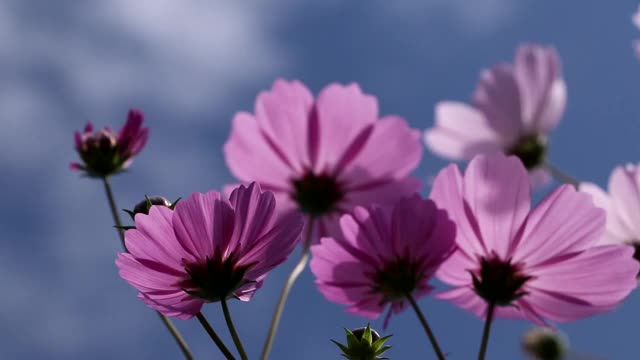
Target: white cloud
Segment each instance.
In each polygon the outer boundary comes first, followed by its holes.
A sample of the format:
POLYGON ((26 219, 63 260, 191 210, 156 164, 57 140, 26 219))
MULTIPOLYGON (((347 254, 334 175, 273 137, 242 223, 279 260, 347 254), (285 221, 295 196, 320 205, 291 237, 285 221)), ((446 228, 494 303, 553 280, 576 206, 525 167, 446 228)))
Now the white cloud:
POLYGON ((391 10, 403 16, 409 21, 423 21, 428 18, 437 16, 440 17, 444 16, 454 21, 458 29, 469 34, 483 34, 495 32, 514 19, 523 2, 508 0, 476 0, 472 1, 464 0, 425 0, 423 1, 391 1, 385 2, 386 6, 382 6, 381 10, 391 10))

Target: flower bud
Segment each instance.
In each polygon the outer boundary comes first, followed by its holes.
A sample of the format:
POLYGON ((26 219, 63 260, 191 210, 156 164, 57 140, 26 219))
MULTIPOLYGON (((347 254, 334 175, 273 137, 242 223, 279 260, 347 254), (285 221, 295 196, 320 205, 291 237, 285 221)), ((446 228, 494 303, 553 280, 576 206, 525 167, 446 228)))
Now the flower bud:
POLYGON ((530 355, 532 359, 539 360, 559 360, 564 359, 567 354, 568 346, 566 338, 561 334, 548 329, 539 327, 531 329, 523 336, 521 344, 523 350, 526 354, 530 355))
POLYGON ((343 357, 352 360, 382 360, 387 358, 382 357, 382 354, 392 347, 384 344, 391 335, 382 337, 368 325, 366 326, 368 327, 358 328, 352 331, 345 328, 347 339, 347 344, 345 345, 334 340, 330 340, 334 343, 339 346, 343 353, 343 357))

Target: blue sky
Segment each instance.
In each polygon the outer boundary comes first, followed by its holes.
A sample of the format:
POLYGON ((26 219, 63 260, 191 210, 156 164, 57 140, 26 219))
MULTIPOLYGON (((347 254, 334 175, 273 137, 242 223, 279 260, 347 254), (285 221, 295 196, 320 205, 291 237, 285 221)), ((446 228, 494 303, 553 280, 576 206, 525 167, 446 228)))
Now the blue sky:
MULTIPOLYGON (((605 185, 611 169, 617 164, 639 161, 640 63, 631 50, 631 41, 640 35, 629 20, 638 3, 628 0, 579 3, 523 0, 330 1, 305 4, 294 0, 269 2, 177 1, 164 0, 83 2, 69 0, 50 2, 9 0, 0 2, 0 102, 0 177, 4 206, 0 207, 0 286, 0 358, 7 359, 159 359, 179 359, 179 353, 154 314, 135 298, 135 291, 117 275, 114 260, 119 245, 99 183, 79 177, 66 168, 74 159, 72 133, 90 119, 98 125, 121 125, 130 106, 141 107, 151 128, 150 142, 130 171, 112 182, 120 207, 130 207, 145 194, 160 194, 173 198, 220 187, 232 180, 222 158, 222 144, 229 133, 231 117, 238 110, 252 110, 256 94, 278 77, 302 80, 316 92, 330 82, 359 82, 365 91, 378 96, 383 114, 399 114, 420 130, 432 125, 434 103, 444 99, 469 100, 480 70, 496 62, 510 60, 518 43, 533 41, 556 46, 562 58, 570 98, 565 118, 551 139, 550 159, 575 177, 605 185)), ((337 348, 328 341, 342 338, 342 327, 360 327, 367 321, 345 314, 338 305, 327 302, 314 288, 311 273, 305 272, 293 290, 272 355, 273 359, 337 359, 337 348)), ((577 352, 593 354, 593 359, 630 359, 637 355, 637 321, 640 317, 640 295, 635 293, 615 312, 560 326, 577 352)), ((427 298, 419 301, 441 343, 453 360, 474 358, 483 322, 450 304, 427 298)), ((253 358, 259 352, 282 281, 293 264, 289 261, 274 271, 251 303, 232 303, 237 326, 253 358)), ((391 321, 390 358, 434 358, 414 314, 406 312, 391 321)), ((497 321, 489 347, 488 359, 519 359, 519 336, 530 326, 523 321, 497 321)), ((176 321, 198 358, 220 358, 196 321, 176 321)), ((447 163, 426 153, 416 175, 426 180, 447 163)), ((217 303, 204 309, 213 325, 226 334, 217 303)))

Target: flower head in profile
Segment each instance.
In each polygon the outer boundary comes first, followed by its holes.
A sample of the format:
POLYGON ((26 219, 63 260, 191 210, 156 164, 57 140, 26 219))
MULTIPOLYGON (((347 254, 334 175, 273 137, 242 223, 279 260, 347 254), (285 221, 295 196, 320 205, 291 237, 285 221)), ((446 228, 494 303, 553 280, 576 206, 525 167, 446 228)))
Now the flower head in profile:
MULTIPOLYGON (((636 28, 640 29, 640 5, 638 9, 632 16, 632 21, 636 28)), ((640 40, 634 40, 633 45, 637 57, 640 58, 640 40)))
POLYGON ((629 245, 635 249, 635 256, 640 262, 640 166, 631 164, 623 166, 619 166, 614 169, 609 178, 608 193, 593 183, 581 183, 578 189, 591 195, 595 204, 605 210, 607 215, 606 228, 601 239, 601 244, 625 244, 629 245))
POLYGON ((376 207, 356 207, 352 213, 343 215, 340 220, 341 236, 337 238, 327 237, 322 238, 320 243, 311 247, 313 256, 310 266, 315 277, 318 289, 328 300, 349 306, 345 311, 368 318, 376 318, 390 305, 389 311, 385 320, 385 328, 392 313, 398 313, 406 307, 410 295, 415 298, 428 294, 433 289, 428 283, 438 267, 455 250, 455 224, 450 220, 445 211, 438 209, 432 200, 422 200, 417 194, 412 197, 402 199, 391 209, 376 207))
POLYGON ((128 253, 120 253, 116 261, 121 276, 139 291, 139 297, 150 307, 166 315, 185 319, 190 318, 199 312, 203 304, 233 297, 247 302, 261 285, 268 272, 287 258, 297 243, 303 224, 302 217, 294 213, 276 217, 274 195, 269 192, 262 192, 258 184, 253 183, 247 187, 241 186, 234 190, 228 200, 214 190, 205 194, 197 193, 178 203, 174 210, 164 206, 152 206, 148 215, 138 213, 135 217, 136 229, 128 230, 125 234, 128 253))
POLYGON ((371 203, 390 203, 419 190, 420 182, 407 176, 417 167, 422 155, 419 132, 410 128, 401 117, 387 116, 380 119, 376 97, 364 94, 357 84, 346 85, 332 84, 323 89, 316 99, 301 82, 277 80, 270 91, 260 93, 256 101, 254 114, 242 112, 235 115, 230 136, 224 147, 226 161, 232 173, 242 182, 257 181, 265 188, 274 192, 280 209, 285 211, 294 209, 319 219, 320 233, 337 222, 338 217, 356 206, 371 203))
POLYGON ((482 72, 471 105, 454 101, 444 101, 437 104, 435 111, 435 126, 425 132, 425 141, 430 150, 439 155, 452 160, 468 160, 478 154, 498 151, 519 157, 531 173, 536 183, 544 183, 550 177, 542 167, 546 155, 548 138, 551 132, 558 124, 565 110, 567 93, 565 81, 562 76, 559 56, 553 48, 536 45, 522 45, 516 51, 514 62, 498 64, 482 72))
POLYGON ((94 132, 92 123, 88 123, 82 133, 75 131, 75 148, 83 162, 75 162, 70 164, 70 169, 82 171, 90 177, 103 177, 115 174, 124 170, 130 165, 134 158, 143 148, 148 138, 149 129, 141 127, 145 116, 138 110, 133 109, 129 111, 126 124, 116 133, 107 126, 98 131, 94 132))
POLYGON ((441 280, 455 288, 436 295, 457 305, 481 317, 485 316, 489 304, 495 304, 495 317, 527 319, 541 325, 548 321, 565 322, 612 310, 636 287, 635 277, 640 266, 632 257, 634 250, 626 246, 597 244, 605 224, 605 212, 593 204, 589 195, 578 192, 570 185, 561 185, 531 210, 530 185, 526 170, 517 158, 495 153, 491 155, 479 155, 472 160, 463 176, 455 165, 451 165, 440 172, 434 182, 431 198, 448 213, 457 226, 457 251, 441 266, 436 275, 441 280))

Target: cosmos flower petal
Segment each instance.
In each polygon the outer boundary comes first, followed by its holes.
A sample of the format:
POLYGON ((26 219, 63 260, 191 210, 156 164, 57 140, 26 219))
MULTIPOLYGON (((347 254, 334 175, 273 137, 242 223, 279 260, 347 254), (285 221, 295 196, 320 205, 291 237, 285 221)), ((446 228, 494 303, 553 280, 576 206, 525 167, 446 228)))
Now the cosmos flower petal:
POLYGON ((248 113, 240 112, 233 117, 232 130, 230 136, 223 148, 227 165, 234 176, 245 181, 253 180, 264 186, 269 185, 278 189, 285 189, 289 187, 289 174, 291 170, 288 158, 283 158, 283 154, 277 153, 272 144, 263 136, 262 131, 254 117, 248 113))
MULTIPOLYGON (((387 116, 380 119, 372 129, 367 139, 350 161, 344 163, 337 180, 347 182, 349 189, 365 185, 369 179, 402 179, 411 173, 418 165, 422 156, 422 147, 420 143, 420 132, 410 129, 406 121, 398 116, 387 116), (365 171, 368 176, 364 177, 358 175, 365 171)), ((343 161, 348 158, 344 154, 343 161)))
POLYGON ((434 294, 435 297, 439 299, 448 301, 458 306, 459 307, 468 311, 479 317, 484 318, 487 308, 487 304, 483 299, 476 295, 472 288, 466 287, 459 287, 453 289, 444 291, 434 294))
POLYGON ((241 185, 232 192, 229 199, 232 206, 235 210, 233 237, 227 246, 232 250, 242 245, 250 248, 252 243, 260 238, 262 232, 266 230, 275 207, 275 200, 273 194, 269 192, 263 192, 257 183, 253 183, 247 187, 241 185))
POLYGON ((615 200, 615 204, 617 211, 622 223, 635 234, 640 234, 640 224, 637 219, 638 214, 640 214, 640 173, 639 168, 633 165, 621 166, 615 168, 610 177, 609 186, 609 190, 611 197, 615 200))
POLYGON ((514 262, 526 262, 530 266, 534 266, 560 254, 584 250, 594 245, 604 230, 605 214, 603 210, 594 206, 590 196, 576 191, 572 185, 562 185, 542 200, 529 216, 522 236, 511 243, 514 262))
POLYGON ((205 194, 199 193, 195 193, 188 199, 191 201, 182 201, 177 204, 173 220, 173 226, 177 240, 181 245, 190 251, 193 255, 202 254, 213 254, 213 247, 214 231, 216 232, 217 238, 222 240, 224 244, 228 244, 233 228, 233 211, 228 203, 222 200, 220 193, 215 191, 211 191, 205 194))
POLYGON ((618 214, 614 199, 596 184, 590 183, 582 183, 578 186, 580 191, 590 194, 595 205, 603 209, 607 213, 606 222, 606 229, 601 239, 600 243, 605 244, 616 244, 636 237, 633 230, 632 230, 622 222, 618 214))
POLYGON ((301 172, 305 167, 311 166, 311 154, 316 141, 314 132, 317 131, 310 122, 306 121, 314 110, 314 99, 309 90, 299 81, 286 81, 278 78, 270 91, 259 93, 255 107, 257 124, 272 148, 277 150, 278 155, 287 162, 290 167, 301 172))
POLYGON ((522 118, 526 127, 531 131, 541 131, 545 133, 555 128, 564 112, 566 103, 566 86, 561 76, 561 67, 558 54, 553 48, 527 44, 519 47, 516 51, 514 69, 522 97, 522 118))
POLYGON ((375 97, 364 94, 357 84, 353 83, 345 86, 338 84, 331 84, 324 88, 318 96, 316 105, 317 115, 317 142, 318 146, 313 168, 316 171, 329 170, 335 168, 351 144, 362 131, 366 131, 367 127, 373 125, 378 117, 378 104, 375 97))
POLYGON ((424 133, 424 140, 428 148, 433 152, 442 157, 455 160, 470 159, 479 153, 501 151, 498 135, 488 125, 487 120, 481 112, 471 106, 458 102, 446 101, 437 103, 435 110, 435 126, 424 133))
POLYGON ((457 235, 456 240, 458 244, 458 248, 465 253, 469 257, 473 257, 477 254, 481 254, 485 253, 485 249, 483 241, 478 237, 477 226, 474 219, 469 217, 466 203, 463 197, 463 178, 457 166, 453 164, 441 170, 434 180, 430 197, 437 205, 437 206, 446 210, 449 216, 457 224, 457 235))
POLYGON ((529 270, 534 278, 527 285, 533 288, 550 292, 560 288, 564 294, 580 299, 593 305, 605 305, 616 304, 625 298, 636 285, 636 275, 640 267, 639 262, 625 261, 617 262, 610 264, 607 272, 592 272, 586 273, 579 270, 587 268, 597 268, 602 262, 612 258, 632 258, 634 250, 629 246, 608 245, 590 248, 583 252, 576 253, 572 256, 564 256, 554 259, 550 259, 547 263, 553 263, 553 266, 539 266, 529 270))
POLYGON ((203 300, 195 299, 184 292, 185 291, 180 290, 171 293, 172 298, 160 300, 156 300, 156 298, 145 293, 141 293, 139 296, 146 305, 166 315, 166 316, 175 317, 182 320, 186 320, 190 319, 199 313, 205 302, 203 300))
POLYGON ((486 123, 488 127, 500 135, 501 141, 506 145, 511 144, 517 140, 523 132, 524 124, 513 120, 522 118, 521 109, 521 100, 517 82, 514 74, 513 67, 509 64, 499 64, 489 69, 483 70, 480 75, 479 83, 473 95, 473 103, 486 119, 486 123))
POLYGON ((530 190, 529 177, 520 160, 514 156, 506 157, 500 153, 495 153, 490 155, 480 155, 474 158, 469 164, 466 171, 464 181, 464 190, 466 201, 477 222, 477 230, 486 248, 491 249, 502 258, 509 258, 510 240, 515 238, 530 210, 530 190))

